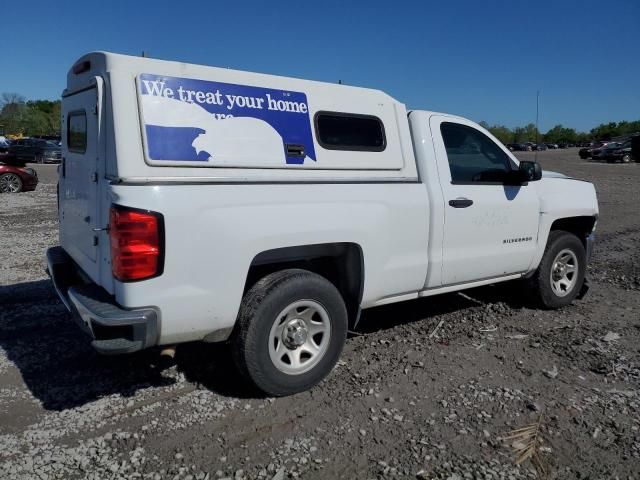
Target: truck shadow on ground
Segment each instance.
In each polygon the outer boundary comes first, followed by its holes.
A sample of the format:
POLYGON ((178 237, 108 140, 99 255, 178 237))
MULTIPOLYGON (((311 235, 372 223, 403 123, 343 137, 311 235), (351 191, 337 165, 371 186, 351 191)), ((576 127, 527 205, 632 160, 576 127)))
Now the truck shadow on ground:
MULTIPOLYGON (((151 349, 131 355, 101 356, 91 348, 88 337, 81 332, 57 297, 49 280, 43 280, 0 287, 0 345, 5 355, 0 354, 0 375, 6 378, 3 388, 20 388, 22 382, 46 410, 62 410, 78 407, 106 396, 117 394, 128 398, 141 389, 168 386, 176 383, 176 371, 168 372, 166 368, 174 365, 160 357, 158 349, 151 349), (6 374, 7 364, 3 356, 16 366, 20 375, 6 374)), ((186 344, 181 346, 176 357, 177 370, 187 372, 189 381, 206 384, 208 388, 224 396, 244 397, 252 395, 233 367, 227 346, 200 344, 186 344)))
POLYGON ((527 296, 522 284, 516 281, 480 287, 468 290, 428 297, 372 308, 364 311, 355 332, 367 334, 382 330, 386 330, 402 324, 407 324, 420 321, 427 321, 429 318, 452 313, 476 307, 500 302, 513 309, 527 308, 532 306, 532 300, 527 296))
MULTIPOLYGON (((174 363, 161 359, 157 348, 130 355, 116 356, 101 356, 90 347, 88 339, 77 327, 59 300, 48 279, 0 287, 0 345, 9 361, 18 368, 24 384, 45 409, 58 411, 77 407, 109 395, 133 396, 139 390, 176 384, 176 373, 182 373, 186 380, 223 396, 239 398, 256 398, 262 395, 247 384, 233 364, 230 347, 225 344, 190 343, 178 346, 174 363), (172 374, 167 368, 173 366, 172 374)), ((448 313, 487 303, 502 301, 515 308, 523 307, 525 301, 511 289, 484 287, 470 291, 466 295, 452 294, 412 301, 370 309, 363 313, 356 333, 370 333, 448 313)), ((4 377, 7 366, 0 355, 0 372, 4 377)), ((17 380, 14 385, 5 383, 4 388, 22 388, 17 380)))

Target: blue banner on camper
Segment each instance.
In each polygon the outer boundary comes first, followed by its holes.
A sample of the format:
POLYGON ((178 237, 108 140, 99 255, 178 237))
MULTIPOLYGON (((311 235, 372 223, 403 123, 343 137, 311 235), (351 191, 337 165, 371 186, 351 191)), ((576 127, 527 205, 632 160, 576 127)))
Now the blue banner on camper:
POLYGON ((243 158, 264 156, 272 161, 281 158, 283 164, 299 164, 316 160, 306 95, 302 93, 218 82, 145 74, 141 74, 138 81, 147 146, 147 155, 152 160, 212 162, 215 166, 217 159, 224 164, 232 163, 227 159, 234 157, 243 158))

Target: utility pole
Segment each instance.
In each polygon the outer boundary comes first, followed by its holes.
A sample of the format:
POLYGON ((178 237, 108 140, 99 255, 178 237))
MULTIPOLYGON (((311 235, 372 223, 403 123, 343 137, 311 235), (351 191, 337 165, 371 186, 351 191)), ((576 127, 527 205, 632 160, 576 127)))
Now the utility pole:
POLYGON ((538 127, 539 123, 539 96, 540 92, 541 91, 537 90, 536 95, 536 146, 538 143, 538 137, 539 131, 538 127))

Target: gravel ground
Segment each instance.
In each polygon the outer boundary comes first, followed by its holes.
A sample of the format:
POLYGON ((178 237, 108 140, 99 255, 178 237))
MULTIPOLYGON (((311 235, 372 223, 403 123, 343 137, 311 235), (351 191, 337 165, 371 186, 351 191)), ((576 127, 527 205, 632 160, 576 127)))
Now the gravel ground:
POLYGON ((0 196, 0 479, 113 479, 324 478, 515 479, 537 477, 530 462, 515 466, 514 442, 501 439, 512 430, 541 420, 541 458, 550 479, 640 479, 640 216, 636 207, 640 164, 614 165, 585 162, 573 150, 539 152, 543 167, 595 182, 601 209, 596 250, 590 273, 592 288, 586 298, 561 311, 534 310, 517 284, 506 284, 367 310, 356 333, 349 338, 340 364, 324 383, 308 392, 281 399, 262 398, 240 381, 224 345, 191 344, 180 346, 174 363, 164 364, 154 350, 124 357, 102 357, 93 352, 58 300, 45 274, 44 250, 58 240, 55 207, 55 166, 38 166, 41 182, 36 192, 0 196))

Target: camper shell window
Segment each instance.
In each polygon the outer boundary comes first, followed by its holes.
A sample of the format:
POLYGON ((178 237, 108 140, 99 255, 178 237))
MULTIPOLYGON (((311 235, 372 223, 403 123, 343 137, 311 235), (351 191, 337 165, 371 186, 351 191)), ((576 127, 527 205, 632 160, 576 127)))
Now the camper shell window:
POLYGON ((384 127, 382 121, 376 116, 337 112, 319 112, 315 114, 314 123, 318 142, 324 149, 335 150, 359 151, 382 152, 386 147, 386 140, 384 127))
POLYGON ((82 111, 71 112, 68 117, 67 143, 68 151, 76 153, 85 153, 87 144, 87 124, 86 113, 83 109, 82 111))

